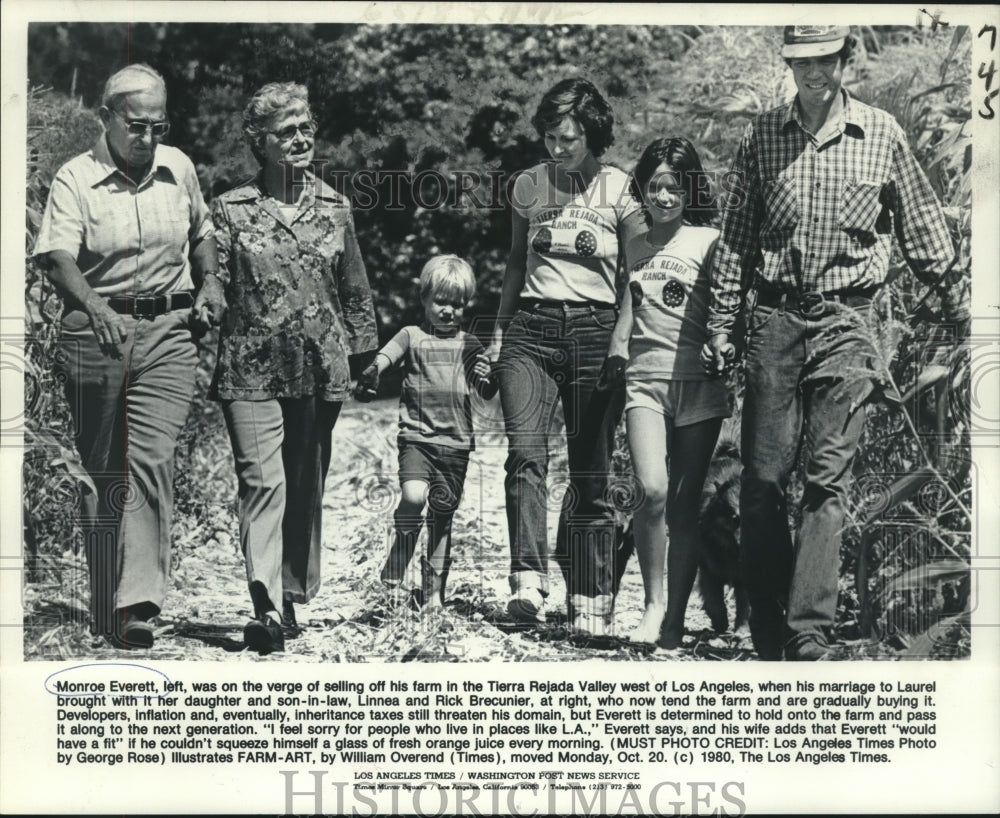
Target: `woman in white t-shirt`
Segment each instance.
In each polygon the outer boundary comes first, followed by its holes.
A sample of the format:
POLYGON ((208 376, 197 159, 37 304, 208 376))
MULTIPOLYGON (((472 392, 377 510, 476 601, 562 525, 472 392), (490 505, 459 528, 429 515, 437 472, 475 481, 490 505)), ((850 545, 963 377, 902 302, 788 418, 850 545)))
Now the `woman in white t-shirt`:
POLYGON ((709 300, 709 267, 720 231, 710 226, 716 207, 702 184, 705 174, 694 146, 685 138, 659 138, 646 148, 633 173, 633 190, 643 201, 649 229, 630 238, 625 251, 629 293, 622 302, 608 358, 623 365, 626 382, 626 422, 633 467, 645 495, 632 520, 645 591, 645 610, 631 640, 672 649, 681 645, 685 611, 698 566, 697 535, 701 493, 723 418, 730 415, 728 391, 724 382, 706 375, 699 356, 707 336, 706 325, 709 300), (664 602, 663 581, 666 554, 668 592, 664 602), (667 555, 664 512, 671 536, 667 555))
POLYGON ((613 605, 615 518, 608 490, 614 431, 622 411, 622 394, 596 388, 616 319, 618 272, 628 217, 638 211, 624 172, 598 160, 612 141, 613 111, 589 81, 575 78, 562 81, 545 94, 532 121, 552 159, 517 174, 512 190, 512 241, 503 284, 500 309, 492 346, 509 444, 505 484, 511 551, 509 614, 517 621, 534 626, 545 621, 545 599, 548 595, 547 560, 547 474, 551 424, 558 402, 563 406, 571 481, 562 498, 555 553, 567 585, 567 611, 571 628, 599 637, 606 634, 613 605))

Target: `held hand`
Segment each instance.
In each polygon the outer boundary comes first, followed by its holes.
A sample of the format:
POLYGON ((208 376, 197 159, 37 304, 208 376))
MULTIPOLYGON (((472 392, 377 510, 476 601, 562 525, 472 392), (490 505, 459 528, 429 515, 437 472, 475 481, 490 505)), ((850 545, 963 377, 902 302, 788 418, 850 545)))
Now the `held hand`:
POLYGON ((476 380, 475 390, 484 401, 493 398, 499 390, 499 380, 487 352, 477 354, 473 368, 473 375, 476 380))
POLYGON ((491 362, 488 353, 484 352, 477 355, 473 367, 473 374, 479 379, 484 380, 490 377, 492 369, 491 362))
POLYGON ((603 364, 596 386, 597 391, 612 391, 625 387, 625 369, 627 362, 627 358, 619 354, 609 354, 603 364))
POLYGON ((107 352, 113 350, 117 352, 117 346, 125 342, 127 336, 124 318, 113 310, 103 298, 95 294, 87 301, 84 307, 90 319, 92 329, 102 348, 107 352))
POLYGON ((222 283, 215 275, 206 275, 191 310, 191 320, 194 328, 202 335, 214 326, 218 325, 227 306, 222 283))
POLYGON ((711 335, 709 339, 703 346, 700 357, 703 368, 709 375, 718 376, 723 374, 731 369, 735 358, 736 351, 727 334, 711 335))
POLYGON ((375 399, 379 382, 379 375, 377 363, 372 362, 360 375, 357 382, 354 393, 355 399, 361 402, 370 402, 375 399))
POLYGON ((485 350, 485 356, 490 368, 489 376, 496 382, 498 382, 498 367, 501 348, 501 344, 493 341, 485 350))

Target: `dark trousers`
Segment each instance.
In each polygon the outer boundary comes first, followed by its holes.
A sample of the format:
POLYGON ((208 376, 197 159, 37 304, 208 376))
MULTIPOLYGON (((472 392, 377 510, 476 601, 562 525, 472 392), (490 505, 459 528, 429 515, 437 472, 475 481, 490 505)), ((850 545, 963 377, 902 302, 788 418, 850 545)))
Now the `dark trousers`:
POLYGON ((517 313, 506 330, 499 360, 500 394, 509 446, 505 485, 511 552, 511 591, 535 587, 544 595, 548 595, 547 561, 547 512, 554 504, 560 511, 555 555, 565 576, 570 602, 599 613, 610 613, 614 589, 614 509, 609 497, 610 465, 615 430, 623 409, 624 393, 599 391, 595 388, 616 318, 615 310, 586 307, 543 307, 517 313), (565 419, 570 481, 561 497, 550 495, 547 484, 550 430, 557 403, 561 402, 565 419))
POLYGON ((762 658, 779 658, 785 642, 813 635, 821 636, 834 625, 838 591, 841 534, 851 480, 851 468, 865 421, 863 404, 872 387, 866 369, 866 347, 856 334, 843 331, 843 321, 835 311, 818 318, 806 318, 794 310, 758 306, 754 313, 746 359, 747 385, 743 407, 742 440, 741 540, 743 568, 751 605, 750 626, 755 646, 762 658), (787 489, 801 450, 805 465, 800 527, 794 545, 789 530, 787 489))

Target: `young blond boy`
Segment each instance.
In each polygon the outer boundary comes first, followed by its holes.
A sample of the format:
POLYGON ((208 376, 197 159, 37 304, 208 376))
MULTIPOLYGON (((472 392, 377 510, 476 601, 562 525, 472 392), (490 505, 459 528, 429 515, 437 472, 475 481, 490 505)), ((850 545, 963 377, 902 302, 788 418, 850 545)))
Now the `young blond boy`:
POLYGON ((394 540, 380 578, 389 591, 400 589, 425 518, 428 531, 428 554, 422 561, 422 584, 410 597, 417 606, 441 606, 451 561, 451 521, 460 502, 470 454, 475 447, 472 404, 474 394, 489 400, 497 391, 483 347, 476 337, 461 330, 462 316, 474 293, 475 281, 470 264, 455 255, 440 255, 427 262, 420 275, 420 294, 426 317, 421 325, 404 327, 379 352, 375 361, 359 378, 355 396, 364 402, 374 397, 381 374, 391 367, 401 363, 405 375, 400 400, 398 449, 401 499, 394 516, 394 540))

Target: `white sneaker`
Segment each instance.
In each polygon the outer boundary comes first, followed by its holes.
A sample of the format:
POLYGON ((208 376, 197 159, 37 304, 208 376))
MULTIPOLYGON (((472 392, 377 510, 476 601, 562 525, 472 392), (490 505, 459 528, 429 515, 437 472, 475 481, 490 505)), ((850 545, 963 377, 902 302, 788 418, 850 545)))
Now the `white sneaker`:
POLYGON ((571 621, 571 626, 575 630, 593 637, 605 637, 609 635, 607 617, 600 614, 577 612, 573 617, 571 621))
POLYGON ((593 597, 588 597, 574 594, 567 597, 567 613, 570 627, 574 630, 593 637, 605 637, 611 635, 613 615, 614 597, 610 595, 593 597))

